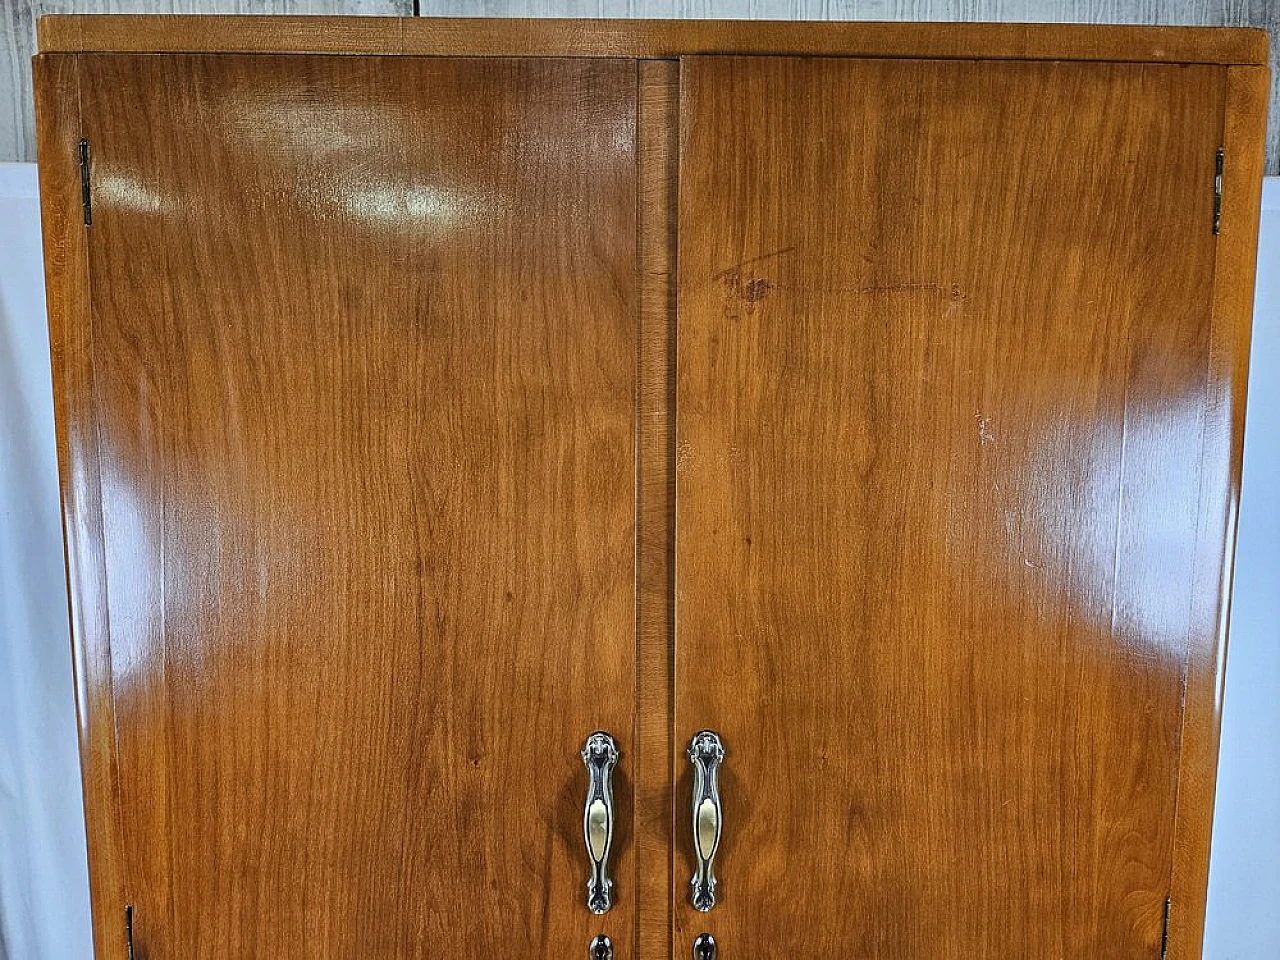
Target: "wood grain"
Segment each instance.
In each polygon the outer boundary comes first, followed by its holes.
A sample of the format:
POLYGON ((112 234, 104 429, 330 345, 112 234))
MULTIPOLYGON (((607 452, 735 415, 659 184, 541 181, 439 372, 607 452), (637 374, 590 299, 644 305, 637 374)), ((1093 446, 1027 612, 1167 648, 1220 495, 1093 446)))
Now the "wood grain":
POLYGON ((98 439, 93 405, 95 373, 86 230, 83 226, 78 146, 82 134, 79 110, 79 62, 76 56, 56 56, 39 61, 34 72, 36 100, 40 120, 39 169, 47 310, 49 318, 60 485, 70 605, 77 715, 85 810, 95 949, 99 957, 110 957, 124 940, 125 868, 120 813, 106 569, 103 551, 98 439))
MULTIPOLYGON (((1262 67, 710 57, 673 61, 588 60, 584 27, 564 60, 55 53, 38 58, 46 248, 98 955, 119 953, 124 902, 136 903, 139 958, 415 956, 424 942, 453 955, 572 956, 603 930, 625 956, 683 956, 705 928, 729 951, 909 956, 1154 956, 1165 896, 1173 896, 1170 957, 1199 955, 1218 723, 1224 604, 1237 497, 1266 72, 1262 67), (622 740, 616 910, 594 919, 583 908, 580 740, 599 725, 622 740), (688 907, 687 738, 705 724, 729 741, 720 907, 705 917, 688 907), (95 223, 81 225, 75 143, 92 140, 95 223), (1223 233, 1209 233, 1213 152, 1228 148, 1223 233), (673 319, 678 219, 680 325, 673 319)), ((485 28, 476 45, 544 43, 542 27, 485 28)), ((745 39, 748 25, 690 25, 654 35, 745 39)), ((396 46, 371 22, 343 35, 396 46)))
MULTIPOLYGON (((1235 4, 1206 4, 1197 0, 1029 0, 1012 8, 1005 0, 893 0, 868 5, 858 0, 423 0, 417 8, 428 17, 592 17, 691 18, 722 17, 769 21, 860 21, 868 18, 889 21, 1024 21, 1148 25, 1190 25, 1210 27, 1257 27, 1271 33, 1273 71, 1280 42, 1280 6, 1261 0, 1235 4)), ((35 49, 35 17, 45 14, 125 12, 130 5, 148 13, 409 14, 413 5, 407 0, 137 0, 136 5, 118 0, 21 0, 0 7, 0 160, 34 159, 34 135, 31 125, 27 61, 35 49)), ((1267 171, 1280 173, 1280 88, 1272 94, 1267 171)))
POLYGON ((1115 60, 1263 65, 1267 59, 1267 35, 1261 30, 1061 24, 825 22, 820 23, 713 20, 628 20, 429 18, 287 17, 221 17, 213 21, 159 16, 79 16, 43 17, 38 24, 38 42, 41 52, 220 52, 367 53, 455 56, 560 56, 666 58, 713 53, 801 53, 807 55, 981 59, 1115 60))
MULTIPOLYGON (((682 63, 677 414, 676 744, 708 725, 726 740, 720 904, 704 917, 686 903, 692 863, 687 825, 678 834, 675 956, 702 930, 757 956, 996 957, 1087 956, 1149 960, 1158 955, 1173 854, 1173 822, 1187 649, 1214 649, 1216 633, 1192 614, 1187 584, 1222 581, 1222 561, 1196 552, 1201 486, 1223 483, 1220 458, 1199 454, 1209 413, 1215 252, 1211 189, 1227 85, 1225 68, 1121 64, 947 63, 778 58, 693 58, 682 63)), ((1223 343, 1235 365, 1242 343, 1223 343)))
MULTIPOLYGON (((429 17, 533 17, 718 18, 770 21, 1006 22, 1253 27, 1269 31, 1272 72, 1280 71, 1280 5, 1266 0, 1248 0, 1238 3, 1205 3, 1200 0, 1021 0, 1015 4, 1002 0, 743 0, 421 0, 419 11, 429 17)), ((1274 86, 1270 96, 1266 170, 1269 175, 1280 174, 1280 85, 1274 86)))
POLYGON ((638 690, 637 775, 638 955, 649 959, 668 955, 671 932, 673 821, 672 695, 674 643, 673 577, 674 541, 674 353, 677 156, 678 152, 678 64, 670 61, 641 61, 639 65, 639 115, 638 119, 640 316, 637 427, 637 578, 637 660, 638 690))
POLYGON ((187 15, 198 14, 222 15, 231 14, 320 15, 331 14, 408 15, 414 12, 414 0, 5 0, 0 6, 0 162, 34 160, 36 144, 32 110, 31 58, 36 52, 36 26, 38 19, 46 15, 135 13, 187 15))
MULTIPOLYGON (((128 877, 142 959, 416 956, 576 956, 603 929, 627 958, 634 924, 633 731, 635 726, 636 68, 629 62, 111 55, 81 57, 85 131, 93 147, 92 283, 94 392, 68 379, 61 404, 86 409, 101 441, 102 529, 72 514, 72 535, 105 552, 111 671, 97 657, 89 666, 91 686, 114 690, 128 877), (618 778, 617 907, 603 919, 586 911, 581 743, 596 727, 614 732, 624 752, 618 778)), ((84 343, 84 318, 62 316, 63 337, 84 343)), ((100 916, 123 906, 98 886, 100 916)), ((89 715, 90 738, 104 737, 104 717, 89 715)), ((73 447, 72 473, 89 455, 73 447)))
POLYGON ((1204 934, 1204 904, 1207 890, 1227 638, 1226 631, 1240 492, 1245 405, 1262 185, 1263 131, 1270 77, 1263 68, 1228 69, 1224 125, 1223 214, 1217 249, 1205 419, 1200 455, 1205 471, 1199 500, 1196 548, 1200 574, 1192 584, 1190 640, 1187 651, 1187 678, 1172 879, 1173 899, 1181 907, 1171 912, 1168 960, 1201 957, 1204 934))

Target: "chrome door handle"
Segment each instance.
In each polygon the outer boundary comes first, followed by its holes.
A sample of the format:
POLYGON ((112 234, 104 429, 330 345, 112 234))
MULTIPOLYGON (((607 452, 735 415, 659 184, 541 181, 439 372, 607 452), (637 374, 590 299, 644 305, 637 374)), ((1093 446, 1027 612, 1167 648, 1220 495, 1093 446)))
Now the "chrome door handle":
POLYGON ((607 863, 613 836, 615 818, 611 780, 619 755, 617 744, 612 736, 602 731, 596 731, 588 737, 582 751, 582 759, 588 770, 588 789, 584 812, 583 826, 584 838, 591 863, 591 876, 588 882, 587 904, 592 913, 599 915, 608 911, 612 905, 611 889, 614 883, 608 878, 607 863))
POLYGON ((713 870, 713 863, 722 832, 722 810, 718 787, 718 769, 725 756, 724 746, 718 734, 711 730, 703 730, 694 735, 686 755, 694 767, 694 782, 692 800, 692 826, 697 869, 691 881, 691 902, 700 913, 714 908, 716 880, 713 870))

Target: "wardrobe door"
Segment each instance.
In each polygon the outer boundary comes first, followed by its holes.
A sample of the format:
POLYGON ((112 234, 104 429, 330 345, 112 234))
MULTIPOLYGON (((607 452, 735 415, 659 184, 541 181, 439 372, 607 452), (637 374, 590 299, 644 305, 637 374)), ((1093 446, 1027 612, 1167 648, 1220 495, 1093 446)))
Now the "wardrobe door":
POLYGON ((676 956, 705 930, 730 957, 1016 958, 1158 958, 1171 875, 1188 656, 1213 647, 1217 636, 1231 443, 1217 375, 1246 342, 1214 321, 1214 183, 1229 71, 1213 66, 800 58, 687 58, 682 64, 677 370, 675 735, 681 748, 703 727, 723 740, 716 905, 703 916, 688 903, 694 863, 688 773, 677 781, 676 956))
MULTIPOLYGON (((630 760, 635 699, 633 414, 636 372, 636 66, 632 61, 205 55, 79 57, 80 125, 90 153, 89 316, 66 318, 55 349, 68 355, 61 385, 68 498, 101 496, 101 527, 72 528, 74 564, 102 562, 105 633, 79 634, 87 726, 114 724, 118 807, 90 806, 91 831, 119 834, 125 865, 119 901, 97 896, 97 921, 112 930, 129 902, 139 959, 579 957, 602 930, 625 958, 633 925, 630 760), (601 728, 620 745, 610 872, 616 879, 613 911, 599 918, 587 909, 584 741, 601 728)), ((75 154, 51 129, 43 142, 75 154)))

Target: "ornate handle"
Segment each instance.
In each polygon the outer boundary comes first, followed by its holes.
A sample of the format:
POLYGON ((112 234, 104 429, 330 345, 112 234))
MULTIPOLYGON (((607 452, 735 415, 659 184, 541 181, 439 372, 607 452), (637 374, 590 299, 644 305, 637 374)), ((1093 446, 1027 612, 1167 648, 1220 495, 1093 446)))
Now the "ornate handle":
POLYGON ((611 889, 613 884, 607 874, 607 861, 612 841, 615 817, 611 784, 611 775, 620 755, 614 737, 600 730, 589 735, 582 751, 582 759, 588 770, 588 789, 583 822, 584 839, 592 865, 591 877, 588 882, 587 904, 592 913, 599 915, 608 911, 612 905, 611 889))
POLYGON ((692 801, 692 823, 697 869, 691 881, 692 889, 691 898, 693 906, 700 912, 710 911, 715 904, 716 879, 713 872, 713 862, 722 833, 722 812, 717 779, 718 769, 725 756, 725 749, 719 736, 713 730, 703 730, 694 735, 687 752, 688 758, 694 767, 694 783, 692 801))

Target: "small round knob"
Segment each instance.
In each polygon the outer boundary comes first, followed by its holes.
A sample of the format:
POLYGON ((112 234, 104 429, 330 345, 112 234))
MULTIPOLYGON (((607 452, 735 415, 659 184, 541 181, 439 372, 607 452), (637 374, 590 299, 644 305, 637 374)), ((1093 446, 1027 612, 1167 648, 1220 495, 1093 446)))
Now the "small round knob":
POLYGON ((717 954, 717 947, 715 939, 709 933, 703 933, 694 939, 692 950, 692 956, 693 960, 716 960, 717 954))
POLYGON ((589 960, 613 960, 613 946, 610 938, 603 934, 599 934, 591 941, 589 953, 589 960))

